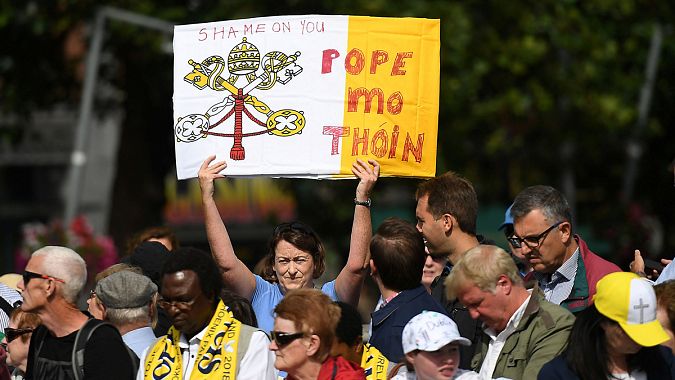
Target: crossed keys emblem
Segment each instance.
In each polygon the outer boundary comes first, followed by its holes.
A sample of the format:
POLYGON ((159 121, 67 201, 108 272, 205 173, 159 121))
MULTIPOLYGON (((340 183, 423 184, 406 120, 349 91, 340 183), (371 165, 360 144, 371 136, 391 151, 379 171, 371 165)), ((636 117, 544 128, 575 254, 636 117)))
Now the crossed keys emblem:
POLYGON ((284 85, 302 72, 303 68, 297 64, 300 52, 289 55, 279 51, 273 51, 266 54, 260 60, 260 53, 257 47, 251 43, 244 37, 241 42, 233 47, 227 58, 227 62, 220 56, 211 56, 198 63, 191 59, 187 62, 192 66, 192 70, 183 79, 200 90, 207 88, 217 91, 230 92, 221 102, 214 104, 203 114, 191 114, 179 118, 174 128, 175 135, 178 142, 190 143, 209 136, 233 138, 234 142, 230 152, 230 158, 234 160, 245 160, 245 150, 242 144, 243 138, 266 134, 282 137, 286 137, 301 133, 306 123, 303 112, 292 109, 282 109, 274 111, 266 104, 250 93, 253 89, 270 90, 278 83, 284 85), (234 115, 233 133, 219 132, 212 130, 227 120, 234 115), (265 129, 253 132, 243 133, 243 115, 250 121, 265 129), (248 106, 268 118, 264 122, 255 117, 248 106), (242 87, 237 87, 236 83, 243 77, 248 82, 242 87), (222 76, 226 71, 230 74, 227 79, 222 76))

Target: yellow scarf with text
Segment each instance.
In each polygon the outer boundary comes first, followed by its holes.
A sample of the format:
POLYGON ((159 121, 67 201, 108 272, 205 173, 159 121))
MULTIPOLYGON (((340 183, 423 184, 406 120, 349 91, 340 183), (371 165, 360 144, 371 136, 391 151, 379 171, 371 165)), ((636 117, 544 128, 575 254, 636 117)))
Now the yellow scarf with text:
MULTIPOLYGON (((192 380, 201 379, 234 379, 236 375, 237 353, 241 328, 241 323, 232 316, 232 312, 220 301, 214 314, 200 343, 194 367, 188 378, 192 380)), ((157 341, 149 351, 144 366, 144 378, 148 380, 177 379, 183 379, 182 354, 179 346, 180 332, 172 326, 165 337, 157 341)))
POLYGON ((361 366, 365 371, 366 379, 371 380, 386 380, 388 374, 389 362, 385 356, 376 348, 368 343, 365 343, 362 356, 361 366))

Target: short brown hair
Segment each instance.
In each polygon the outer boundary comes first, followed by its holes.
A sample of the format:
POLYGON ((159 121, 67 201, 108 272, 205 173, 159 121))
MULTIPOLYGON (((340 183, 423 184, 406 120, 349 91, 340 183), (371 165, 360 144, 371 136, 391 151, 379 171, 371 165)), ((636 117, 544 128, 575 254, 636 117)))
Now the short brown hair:
POLYGON ((171 251, 175 250, 179 248, 179 242, 173 230, 166 226, 156 226, 154 227, 150 227, 140 232, 131 238, 127 243, 126 251, 128 255, 131 255, 140 243, 153 239, 167 239, 170 243, 172 247, 171 251))
MULTIPOLYGON (((17 307, 11 312, 10 316, 10 320, 15 321, 17 328, 22 329, 30 328, 34 329, 40 325, 41 321, 40 317, 36 314, 31 312, 26 312, 17 307)), ((21 342, 27 343, 30 339, 30 334, 25 334, 20 336, 21 342)))
POLYGON ((415 288, 420 286, 426 255, 422 236, 412 224, 399 218, 392 217, 384 220, 377 230, 370 243, 371 256, 383 285, 392 290, 401 291, 415 288))
POLYGON ((335 337, 335 331, 341 315, 341 310, 329 297, 318 289, 306 288, 290 290, 281 301, 274 309, 277 317, 283 318, 294 322, 295 326, 304 333, 309 335, 313 334, 319 336, 321 345, 313 357, 322 363, 330 353, 335 337))
POLYGON ((416 193, 417 200, 428 194, 428 210, 436 220, 446 213, 452 215, 457 221, 461 230, 466 233, 476 236, 476 224, 478 209, 478 202, 476 193, 472 183, 463 177, 451 171, 423 182, 418 185, 416 193))
POLYGON ((673 328, 673 324, 675 323, 675 280, 670 280, 654 286, 654 288, 656 295, 658 307, 663 307, 667 314, 670 326, 669 327, 671 331, 675 331, 673 328))
POLYGON ((276 247, 281 240, 285 241, 291 244, 298 249, 311 254, 313 259, 314 267, 313 278, 317 279, 325 272, 325 249, 319 237, 310 226, 304 223, 297 221, 293 222, 279 224, 275 229, 268 245, 268 252, 264 260, 263 268, 261 277, 267 281, 272 282, 278 282, 274 269, 275 253, 276 247))

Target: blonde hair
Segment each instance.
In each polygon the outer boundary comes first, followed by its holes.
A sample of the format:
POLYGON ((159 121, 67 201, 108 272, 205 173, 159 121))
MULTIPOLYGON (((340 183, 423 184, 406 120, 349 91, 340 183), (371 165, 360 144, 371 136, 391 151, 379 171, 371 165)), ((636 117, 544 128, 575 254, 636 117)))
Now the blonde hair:
POLYGON ((480 245, 467 251, 461 259, 453 268, 445 282, 446 294, 449 300, 454 300, 457 296, 457 292, 460 286, 468 281, 474 283, 477 287, 483 291, 488 291, 494 293, 498 279, 502 275, 508 277, 514 284, 523 285, 523 282, 516 265, 511 256, 502 249, 496 246, 488 245, 480 245))

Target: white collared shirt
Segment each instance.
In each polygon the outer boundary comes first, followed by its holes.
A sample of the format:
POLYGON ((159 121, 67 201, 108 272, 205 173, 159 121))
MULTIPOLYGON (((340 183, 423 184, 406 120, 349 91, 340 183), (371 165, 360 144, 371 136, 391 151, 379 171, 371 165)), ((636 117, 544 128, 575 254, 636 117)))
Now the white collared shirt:
POLYGON ((524 314, 526 307, 532 296, 532 290, 527 290, 530 294, 527 298, 514 313, 509 320, 504 330, 497 334, 492 328, 484 328, 484 332, 491 338, 488 346, 488 350, 479 372, 480 379, 491 379, 495 369, 499 356, 504 345, 509 336, 515 331, 521 320, 524 314))
MULTIPOLYGON (((274 367, 275 356, 273 352, 269 350, 269 339, 265 333, 261 331, 255 331, 252 335, 248 348, 240 363, 237 363, 238 371, 237 380, 254 380, 267 379, 272 380, 276 379, 276 371, 274 367)), ((194 336, 188 341, 182 332, 180 335, 179 345, 182 355, 182 361, 183 379, 189 379, 194 366, 200 343, 206 332, 208 324, 204 329, 194 336)), ((137 380, 144 380, 144 364, 147 357, 148 351, 152 346, 145 350, 141 358, 137 380)))
POLYGON ((547 277, 544 273, 535 272, 534 274, 538 281, 547 301, 559 305, 569 297, 572 291, 578 267, 578 259, 580 252, 578 247, 571 257, 566 260, 551 276, 550 281, 548 281, 547 277))

